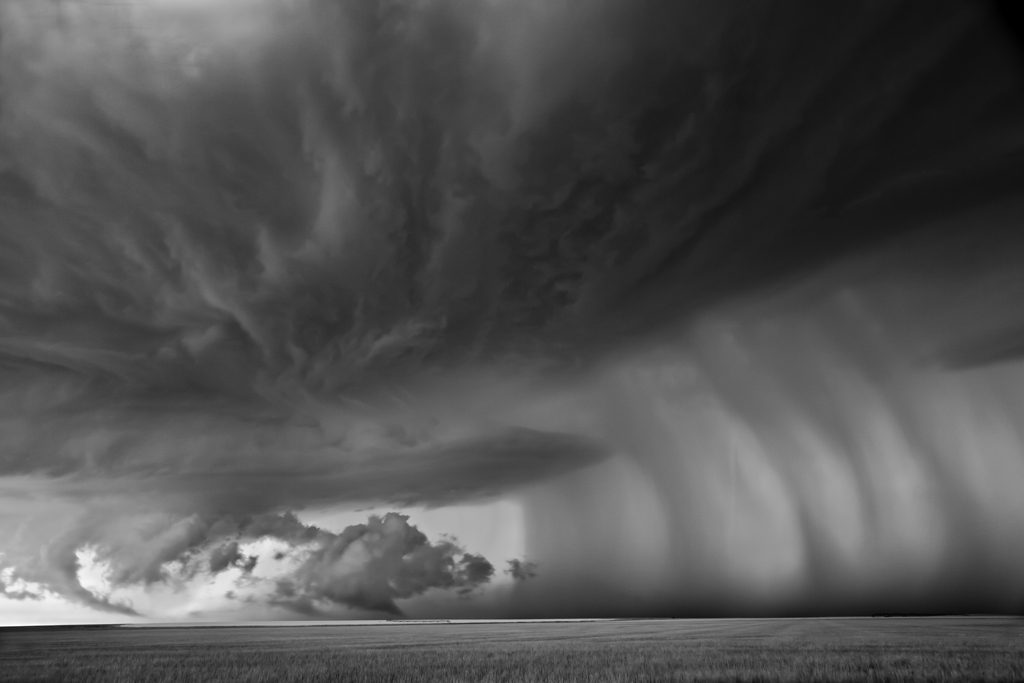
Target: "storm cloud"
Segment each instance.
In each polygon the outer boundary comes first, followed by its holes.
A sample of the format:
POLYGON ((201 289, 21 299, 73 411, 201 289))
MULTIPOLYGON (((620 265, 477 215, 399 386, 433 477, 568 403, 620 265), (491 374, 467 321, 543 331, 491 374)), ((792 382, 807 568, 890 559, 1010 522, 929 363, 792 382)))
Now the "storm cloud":
MULTIPOLYGON (((332 606, 398 614, 398 602, 437 589, 469 594, 490 580, 494 562, 443 539, 432 543, 404 516, 390 513, 336 533, 305 524, 295 515, 312 506, 367 504, 441 506, 510 496, 526 501, 529 554, 544 570, 517 585, 522 610, 549 613, 814 609, 883 603, 909 584, 922 585, 921 605, 954 588, 1002 610, 1022 593, 1005 575, 1018 556, 1002 547, 1024 524, 1003 483, 1020 483, 1017 372, 1023 338, 1019 188, 1024 177, 1024 77, 1012 43, 983 5, 957 2, 817 2, 441 0, 125 0, 12 0, 0 6, 0 554, 5 596, 22 597, 24 581, 98 609, 133 615, 128 588, 231 583, 229 593, 304 614, 329 613, 332 606), (972 569, 955 558, 964 544, 985 561, 972 569)), ((531 577, 533 565, 515 560, 507 570, 514 579, 531 577)))
POLYGON ((338 534, 302 523, 291 513, 211 518, 198 515, 180 517, 158 512, 141 513, 128 517, 123 508, 95 512, 47 547, 45 557, 5 571, 4 596, 15 599, 42 597, 21 587, 32 583, 97 609, 136 616, 130 589, 152 589, 156 585, 179 593, 212 582, 219 574, 230 572, 230 598, 285 608, 296 615, 317 616, 339 615, 338 607, 373 613, 402 614, 394 600, 419 596, 430 589, 453 590, 466 596, 491 579, 495 569, 484 557, 467 552, 452 538, 432 542, 402 514, 371 515, 365 524, 351 525, 338 534), (99 581, 83 582, 85 565, 100 570, 99 581), (263 555, 264 564, 274 565, 268 573, 255 572, 263 555))

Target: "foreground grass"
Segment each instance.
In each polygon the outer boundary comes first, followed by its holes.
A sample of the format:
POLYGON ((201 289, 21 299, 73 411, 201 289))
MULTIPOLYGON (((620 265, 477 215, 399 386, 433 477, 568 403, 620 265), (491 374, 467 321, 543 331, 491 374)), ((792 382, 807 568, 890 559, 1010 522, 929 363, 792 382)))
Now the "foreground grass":
POLYGON ((34 631, 9 631, 0 635, 0 681, 151 682, 388 681, 555 681, 1003 681, 1024 680, 1024 620, 987 618, 914 619, 724 620, 539 624, 416 625, 34 631))

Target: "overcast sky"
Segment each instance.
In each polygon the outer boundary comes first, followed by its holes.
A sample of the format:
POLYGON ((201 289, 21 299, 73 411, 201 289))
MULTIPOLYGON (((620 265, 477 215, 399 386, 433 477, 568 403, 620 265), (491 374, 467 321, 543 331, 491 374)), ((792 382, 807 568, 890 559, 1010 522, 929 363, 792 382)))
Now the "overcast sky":
POLYGON ((673 616, 979 612, 1024 610, 1024 229, 1024 57, 987 3, 647 0, 9 0, 0 5, 0 623, 423 617, 673 616))

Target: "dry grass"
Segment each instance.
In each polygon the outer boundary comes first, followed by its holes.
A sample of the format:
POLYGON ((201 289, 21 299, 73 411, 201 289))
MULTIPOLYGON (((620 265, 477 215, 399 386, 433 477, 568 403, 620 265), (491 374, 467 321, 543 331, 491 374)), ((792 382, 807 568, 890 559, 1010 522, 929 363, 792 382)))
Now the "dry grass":
POLYGON ((1024 681, 1024 619, 983 618, 650 621, 528 624, 465 624, 291 627, 22 630, 0 631, 0 681, 136 682, 403 681, 610 681, 1024 681))

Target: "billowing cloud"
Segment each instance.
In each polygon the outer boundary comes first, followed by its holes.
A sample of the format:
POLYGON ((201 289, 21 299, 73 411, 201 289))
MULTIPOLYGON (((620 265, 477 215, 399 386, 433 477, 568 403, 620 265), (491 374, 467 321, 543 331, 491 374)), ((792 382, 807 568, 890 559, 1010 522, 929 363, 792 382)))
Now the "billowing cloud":
POLYGON ((494 572, 493 566, 481 556, 466 553, 448 540, 431 545, 423 534, 408 524, 406 516, 391 513, 382 518, 372 517, 367 525, 352 527, 322 543, 296 571, 294 580, 280 585, 279 592, 282 600, 298 605, 306 605, 321 600, 377 611, 398 612, 393 600, 418 595, 431 588, 455 588, 467 592, 488 581, 494 572))
POLYGON ((39 562, 4 569, 4 596, 17 599, 40 596, 24 589, 30 583, 57 591, 66 598, 97 609, 131 615, 138 614, 133 601, 163 590, 180 594, 182 601, 226 575, 232 600, 284 608, 296 614, 327 616, 338 613, 339 608, 396 614, 401 613, 395 601, 419 596, 431 589, 450 590, 466 596, 491 579, 495 569, 485 557, 465 551, 452 537, 432 542, 403 515, 391 512, 335 533, 302 523, 292 513, 210 518, 194 515, 178 518, 162 513, 143 513, 130 517, 111 509, 81 520, 75 529, 49 545, 39 562))
MULTIPOLYGON (((918 17, 913 7, 800 12, 727 3, 590 2, 575 10, 498 2, 366 3, 308 1, 212 4, 210 8, 126 2, 124 12, 106 12, 78 3, 7 3, 3 62, 5 178, 4 356, 12 372, 70 382, 59 390, 115 404, 271 404, 285 411, 300 399, 364 394, 379 382, 484 359, 558 353, 559 342, 610 329, 609 313, 643 294, 635 314, 657 319, 669 290, 690 290, 674 316, 721 292, 871 239, 862 222, 831 221, 829 241, 816 236, 808 217, 907 197, 926 152, 929 177, 962 180, 997 171, 1017 147, 1012 124, 986 118, 990 110, 1018 104, 1012 72, 988 71, 972 108, 941 108, 944 119, 918 126, 954 87, 967 88, 975 77, 919 91, 946 57, 985 32, 979 13, 952 3, 918 17), (939 145, 957 125, 986 126, 986 138, 939 145), (888 89, 907 96, 876 97, 871 73, 886 59, 888 89), (859 140, 887 135, 896 149, 873 155, 859 140), (699 24, 704 28, 680 46, 675 28, 699 24), (722 266, 736 273, 718 285, 705 274, 722 266), (819 52, 811 69, 794 43, 819 52), (772 258, 761 258, 764 241, 780 245, 772 258), (907 41, 899 31, 913 24, 919 40, 907 41), (981 155, 992 144, 1002 145, 1000 155, 981 155), (536 30, 534 50, 519 47, 536 30), (755 230, 753 215, 769 217, 755 230)), ((627 314, 617 325, 640 325, 627 314)))
POLYGON ((24 580, 14 579, 14 568, 8 568, 0 572, 0 596, 12 600, 41 600, 43 596, 40 591, 31 589, 24 580))
POLYGON ((209 568, 210 572, 215 574, 224 570, 231 566, 237 566, 242 568, 247 573, 253 570, 258 560, 257 556, 244 557, 239 551, 238 543, 234 540, 226 544, 216 547, 211 553, 209 564, 209 568))
MULTIPOLYGON (((331 603, 381 611, 431 588, 471 589, 492 576, 489 560, 431 542, 394 515, 337 533, 305 526, 287 511, 360 502, 435 506, 490 497, 528 495, 544 575, 516 587, 540 590, 565 572, 551 548, 611 575, 666 580, 656 562, 595 562, 590 505, 621 511, 594 528, 628 542, 636 559, 666 547, 692 588, 704 580, 724 590, 764 578, 736 567, 750 558, 714 550, 724 516, 715 497, 727 442, 741 444, 752 481, 744 514, 763 515, 743 533, 800 526, 764 571, 780 577, 808 563, 831 569, 859 515, 891 519, 871 472, 889 467, 864 454, 901 440, 876 425, 891 419, 896 433, 930 434, 911 415, 928 398, 904 364, 983 369, 1020 358, 1018 205, 1024 148, 1020 65, 981 6, 967 3, 747 3, 716 0, 542 2, 534 0, 220 0, 216 2, 11 0, 0 5, 0 492, 0 547, 10 574, 99 609, 132 613, 126 587, 231 582, 233 595, 285 562, 273 601, 312 613, 331 603), (836 469, 844 512, 811 522, 821 505, 802 474, 805 461, 836 469), (852 319, 897 343, 875 347, 848 330, 852 319), (808 455, 813 443, 838 456, 824 465, 808 455), (650 379, 644 368, 663 355, 666 377, 650 379), (973 268, 948 266, 973 243, 973 268), (105 592, 81 584, 91 570, 111 588, 105 592), (881 270, 891 275, 882 290, 863 284, 881 270)), ((929 377, 951 403, 985 391, 929 377)), ((959 520, 940 527, 954 539, 989 523, 959 520)), ((959 491, 962 478, 937 474, 916 479, 959 491)), ((918 517, 963 501, 908 503, 918 517)), ((958 456, 940 448, 928 463, 945 473, 958 456)))

